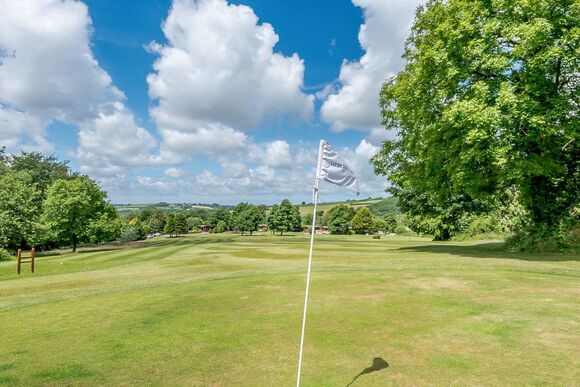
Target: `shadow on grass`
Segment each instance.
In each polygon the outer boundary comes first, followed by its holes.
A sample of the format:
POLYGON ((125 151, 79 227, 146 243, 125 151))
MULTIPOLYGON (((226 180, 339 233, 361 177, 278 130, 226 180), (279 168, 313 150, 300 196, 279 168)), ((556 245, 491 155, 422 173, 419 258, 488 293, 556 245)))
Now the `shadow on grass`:
POLYGON ((390 366, 389 365, 387 361, 380 357, 375 357, 371 366, 366 368, 359 373, 359 374, 355 376, 351 382, 346 385, 346 387, 351 386, 359 377, 363 375, 372 373, 386 368, 390 366))
POLYGON ((441 244, 418 245, 416 246, 402 247, 397 250, 402 251, 410 251, 439 254, 450 254, 470 258, 484 258, 507 259, 514 259, 530 261, 561 262, 562 261, 580 261, 580 256, 572 253, 565 253, 517 252, 511 252, 506 250, 504 243, 496 242, 488 242, 471 245, 458 245, 441 242, 441 244))

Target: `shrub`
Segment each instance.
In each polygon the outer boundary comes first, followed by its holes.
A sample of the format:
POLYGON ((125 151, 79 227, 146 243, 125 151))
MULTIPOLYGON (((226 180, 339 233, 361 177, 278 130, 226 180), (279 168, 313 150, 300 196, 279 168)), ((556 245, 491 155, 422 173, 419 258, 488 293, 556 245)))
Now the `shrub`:
POLYGON ((226 230, 227 226, 225 222, 226 221, 220 220, 216 225, 211 231, 213 233, 222 233, 226 230))
POLYGON ((128 226, 122 231, 121 236, 121 241, 124 242, 129 242, 138 240, 141 238, 140 233, 140 231, 134 226, 128 226))
POLYGON ((0 261, 3 260, 8 260, 12 258, 12 254, 11 254, 5 249, 0 247, 0 261))
POLYGON ((394 232, 397 234, 402 234, 406 232, 407 230, 405 226, 403 225, 399 225, 395 228, 394 232))

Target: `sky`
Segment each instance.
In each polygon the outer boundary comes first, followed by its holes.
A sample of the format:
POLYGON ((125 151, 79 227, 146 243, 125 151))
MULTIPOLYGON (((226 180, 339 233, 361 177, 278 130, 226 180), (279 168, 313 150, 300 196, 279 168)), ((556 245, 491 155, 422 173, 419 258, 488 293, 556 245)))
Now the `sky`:
MULTIPOLYGON (((349 164, 360 180, 361 197, 384 196, 388 181, 374 174, 368 159, 379 150, 382 140, 396 136, 381 126, 377 95, 383 82, 403 68, 404 62, 401 56, 419 0, 235 0, 152 0, 130 1, 106 0, 0 0, 0 144, 10 153, 38 151, 70 161, 71 167, 98 181, 114 203, 188 202, 233 204, 242 201, 271 204, 287 198, 297 202, 310 201, 319 139, 327 140, 349 164)), ((323 183, 320 196, 323 201, 356 198, 351 192, 323 183)))

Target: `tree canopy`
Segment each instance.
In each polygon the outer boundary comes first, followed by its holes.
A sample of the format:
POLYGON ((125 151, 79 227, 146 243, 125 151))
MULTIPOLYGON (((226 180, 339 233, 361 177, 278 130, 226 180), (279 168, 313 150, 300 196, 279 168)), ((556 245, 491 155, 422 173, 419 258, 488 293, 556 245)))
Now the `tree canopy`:
POLYGON ((368 233, 372 230, 373 224, 373 217, 371 211, 366 207, 361 207, 350 221, 350 225, 354 231, 358 234, 364 234, 368 233))
MULTIPOLYGON (((49 238, 54 238, 72 243, 74 253, 79 242, 98 241, 99 237, 94 233, 99 229, 98 225, 103 223, 103 216, 107 217, 112 222, 118 217, 116 213, 106 201, 106 193, 100 189, 96 183, 87 177, 83 176, 68 180, 56 180, 47 191, 47 197, 44 203, 43 222, 49 227, 49 238)), ((108 235, 109 231, 105 231, 103 235, 108 235)), ((105 225, 109 222, 105 221, 105 225)))
POLYGON ((234 207, 232 219, 235 227, 243 236, 244 232, 249 232, 251 236, 253 232, 257 230, 260 223, 263 219, 263 212, 257 207, 251 204, 247 203, 240 203, 234 207))
POLYGON ((405 69, 384 84, 380 94, 382 121, 387 128, 398 132, 396 139, 386 141, 380 153, 373 158, 375 172, 388 176, 393 185, 391 192, 400 198, 403 191, 416 196, 426 195, 434 208, 447 207, 460 197, 463 203, 500 201, 506 199, 506 193, 515 189, 533 224, 553 230, 579 206, 580 166, 580 143, 578 115, 580 8, 577 0, 550 0, 540 1, 518 0, 429 0, 418 12, 405 48, 404 57, 406 61, 405 69))
POLYGON ((280 232, 280 236, 285 232, 299 229, 301 225, 301 220, 300 213, 297 206, 294 206, 288 199, 284 199, 279 205, 274 205, 272 208, 268 217, 268 228, 274 232, 280 232))
POLYGON ((326 214, 328 227, 331 233, 347 233, 349 228, 349 223, 355 214, 355 210, 351 207, 342 203, 331 208, 326 214))

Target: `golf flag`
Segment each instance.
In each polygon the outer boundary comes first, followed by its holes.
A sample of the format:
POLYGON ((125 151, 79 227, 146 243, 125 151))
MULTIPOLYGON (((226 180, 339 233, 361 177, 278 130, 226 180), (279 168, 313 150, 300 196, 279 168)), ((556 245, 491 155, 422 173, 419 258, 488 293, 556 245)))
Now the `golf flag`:
POLYGON ((307 313, 313 250, 314 238, 316 226, 316 219, 319 191, 319 184, 320 180, 324 180, 334 184, 348 188, 357 192, 357 196, 360 193, 357 179, 352 170, 338 155, 336 151, 325 141, 321 139, 319 147, 318 159, 315 182, 313 188, 313 211, 309 254, 307 274, 301 335, 296 386, 300 387, 301 374, 307 313))
POLYGON ((322 140, 321 142, 320 155, 319 155, 321 162, 319 163, 320 169, 317 173, 318 178, 320 178, 326 181, 339 186, 343 186, 354 191, 359 195, 360 191, 358 185, 358 181, 349 165, 341 159, 337 153, 326 141, 322 140))

